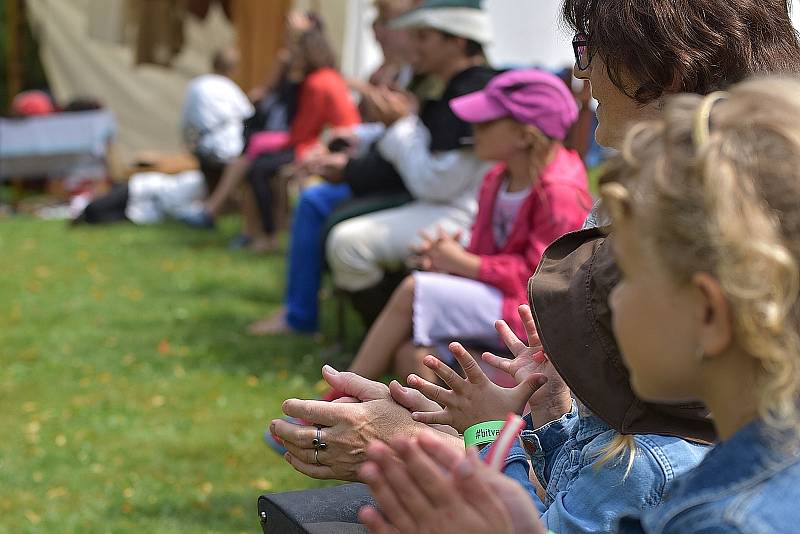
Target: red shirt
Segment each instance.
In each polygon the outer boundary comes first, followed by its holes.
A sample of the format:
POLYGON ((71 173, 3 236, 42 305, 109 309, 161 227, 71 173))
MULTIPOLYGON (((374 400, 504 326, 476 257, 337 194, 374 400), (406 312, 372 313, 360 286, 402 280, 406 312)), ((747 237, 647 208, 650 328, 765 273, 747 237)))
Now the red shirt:
POLYGON ((291 125, 289 146, 295 146, 295 157, 299 158, 308 149, 316 144, 321 133, 326 126, 335 127, 344 127, 353 126, 360 123, 360 115, 350 96, 350 92, 344 80, 336 70, 331 68, 320 68, 308 74, 300 86, 296 113, 291 125))
POLYGON ((527 302, 527 282, 535 270, 546 247, 556 239, 569 232, 580 229, 593 204, 588 190, 586 170, 577 153, 561 147, 551 162, 540 173, 539 180, 532 188, 519 210, 505 243, 501 247, 496 244, 492 224, 492 217, 495 203, 506 172, 506 164, 498 164, 485 175, 479 194, 478 212, 472 230, 471 241, 467 250, 480 256, 479 280, 498 288, 503 294, 503 318, 517 335, 524 339, 525 332, 517 311, 519 305, 527 302))

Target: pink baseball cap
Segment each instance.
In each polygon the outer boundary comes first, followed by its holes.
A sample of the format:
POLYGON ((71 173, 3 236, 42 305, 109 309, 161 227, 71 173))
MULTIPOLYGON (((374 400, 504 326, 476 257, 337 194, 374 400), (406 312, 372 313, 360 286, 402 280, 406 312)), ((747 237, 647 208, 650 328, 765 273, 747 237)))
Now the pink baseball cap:
POLYGON ((535 126, 549 137, 559 140, 564 140, 578 116, 578 108, 574 97, 564 82, 555 75, 537 69, 509 70, 494 77, 483 90, 471 93, 451 100, 450 107, 459 118, 470 123, 482 123, 506 117, 510 117, 522 123, 535 126))
POLYGON ((53 102, 47 94, 39 90, 27 90, 16 95, 11 104, 11 110, 13 114, 23 117, 31 116, 46 115, 54 112, 53 102))

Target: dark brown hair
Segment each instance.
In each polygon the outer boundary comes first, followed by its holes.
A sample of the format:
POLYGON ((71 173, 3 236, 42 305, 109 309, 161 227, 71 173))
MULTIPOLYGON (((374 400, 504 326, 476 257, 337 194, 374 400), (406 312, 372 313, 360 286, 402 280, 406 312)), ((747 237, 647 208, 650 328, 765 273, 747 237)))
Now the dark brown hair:
POLYGON ((314 27, 304 32, 299 38, 298 44, 299 52, 302 56, 305 64, 305 73, 308 74, 320 68, 336 68, 336 56, 332 46, 325 33, 321 27, 314 27))
POLYGON ((591 52, 603 58, 610 80, 627 95, 643 104, 659 98, 666 92, 687 92, 703 94, 726 87, 753 74, 774 72, 800 74, 800 45, 789 15, 787 0, 564 0, 563 17, 573 30, 587 35, 591 52), (623 73, 633 78, 634 86, 623 83, 623 73))
POLYGON ((483 45, 474 40, 463 37, 447 32, 439 30, 433 30, 440 32, 445 39, 462 39, 465 41, 464 54, 467 58, 486 57, 483 45))
POLYGON ((216 51, 212 58, 212 68, 215 73, 227 76, 231 75, 238 65, 240 60, 239 53, 235 48, 227 47, 216 51))

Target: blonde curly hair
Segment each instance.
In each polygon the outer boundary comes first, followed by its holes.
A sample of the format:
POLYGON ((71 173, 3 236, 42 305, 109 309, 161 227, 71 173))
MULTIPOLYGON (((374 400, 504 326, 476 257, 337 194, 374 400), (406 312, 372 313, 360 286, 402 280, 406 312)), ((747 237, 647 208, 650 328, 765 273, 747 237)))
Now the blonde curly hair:
POLYGON ((616 218, 622 217, 634 220, 646 251, 656 257, 676 284, 688 283, 696 272, 707 272, 718 280, 732 308, 735 343, 759 362, 758 391, 758 414, 773 429, 793 429, 799 437, 798 406, 800 391, 800 117, 800 81, 786 78, 767 78, 743 82, 724 94, 675 96, 666 103, 662 119, 638 124, 629 131, 618 157, 610 165, 601 182, 604 206, 616 218))

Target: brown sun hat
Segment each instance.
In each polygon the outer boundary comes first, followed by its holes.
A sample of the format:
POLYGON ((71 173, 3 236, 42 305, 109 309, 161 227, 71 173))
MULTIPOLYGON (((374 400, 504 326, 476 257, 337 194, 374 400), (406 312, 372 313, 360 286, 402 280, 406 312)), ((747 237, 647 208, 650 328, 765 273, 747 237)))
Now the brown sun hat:
POLYGON ((671 405, 646 402, 636 396, 629 383, 629 374, 624 364, 613 334, 608 296, 620 277, 612 252, 611 242, 613 238, 600 229, 589 229, 567 234, 549 246, 528 286, 528 298, 545 352, 574 395, 590 410, 615 430, 623 434, 658 434, 675 436, 698 442, 711 443, 716 442, 716 434, 705 407, 698 403, 671 405))

